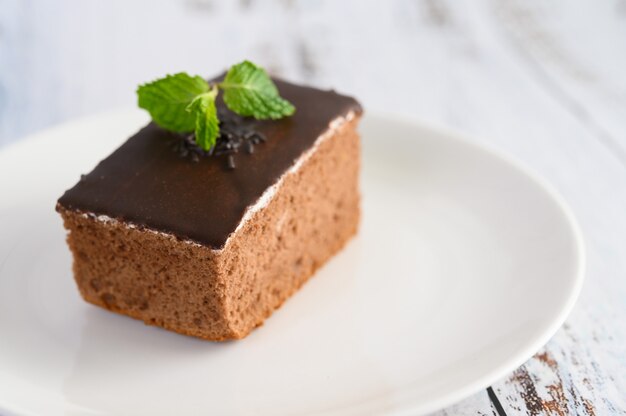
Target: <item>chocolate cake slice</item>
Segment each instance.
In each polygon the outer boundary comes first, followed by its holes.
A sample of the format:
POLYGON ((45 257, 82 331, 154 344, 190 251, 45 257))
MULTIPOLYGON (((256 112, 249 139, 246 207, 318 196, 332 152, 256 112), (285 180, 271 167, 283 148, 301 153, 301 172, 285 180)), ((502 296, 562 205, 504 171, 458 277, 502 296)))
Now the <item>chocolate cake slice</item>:
MULTIPOLYGON (((297 110, 293 116, 279 120, 260 121, 236 116, 226 123, 255 139, 234 156, 226 147, 211 156, 200 156, 186 147, 179 134, 168 132, 151 122, 100 163, 57 201, 57 207, 68 233, 67 240, 73 255, 74 276, 82 297, 88 302, 170 330, 211 340, 241 339, 259 325, 306 281, 357 232, 360 214, 358 182, 360 161, 360 143, 356 127, 362 111, 355 99, 336 93, 275 81, 281 95, 294 104, 297 110)), ((224 115, 228 110, 218 101, 218 109, 224 115)))

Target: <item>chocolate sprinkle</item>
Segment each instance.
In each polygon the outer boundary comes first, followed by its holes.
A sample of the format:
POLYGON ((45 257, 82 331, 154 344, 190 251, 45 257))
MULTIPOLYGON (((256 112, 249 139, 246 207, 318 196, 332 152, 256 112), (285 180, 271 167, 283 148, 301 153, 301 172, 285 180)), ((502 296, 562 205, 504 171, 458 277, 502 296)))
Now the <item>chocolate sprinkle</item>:
POLYGON ((212 148, 206 151, 199 147, 195 141, 195 134, 190 134, 178 135, 174 137, 173 149, 182 158, 190 157, 192 161, 199 162, 200 157, 221 156, 227 156, 226 161, 226 168, 235 170, 236 166, 234 155, 244 150, 249 154, 254 153, 254 145, 268 141, 266 137, 254 128, 255 120, 240 116, 228 110, 222 109, 218 109, 218 117, 220 121, 220 131, 215 144, 212 148))
POLYGON ((234 156, 231 154, 229 154, 227 159, 228 163, 228 168, 230 169, 234 169, 236 167, 234 159, 234 156))

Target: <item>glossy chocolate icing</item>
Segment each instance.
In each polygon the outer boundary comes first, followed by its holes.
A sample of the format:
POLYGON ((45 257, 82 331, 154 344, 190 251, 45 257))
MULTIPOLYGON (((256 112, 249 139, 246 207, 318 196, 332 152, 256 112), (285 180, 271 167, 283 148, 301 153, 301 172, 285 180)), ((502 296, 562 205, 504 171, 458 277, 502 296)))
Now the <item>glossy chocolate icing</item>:
POLYGON ((228 237, 238 226, 247 208, 255 203, 265 190, 277 181, 328 127, 331 121, 352 111, 360 113, 362 109, 355 99, 329 91, 324 91, 276 80, 276 84, 282 96, 292 102, 297 109, 295 115, 280 120, 268 121, 246 120, 253 128, 267 136, 267 142, 256 146, 254 154, 241 153, 236 156, 237 169, 230 170, 226 167, 225 156, 202 157, 198 163, 180 156, 172 148, 173 141, 180 138, 176 135, 166 131, 151 123, 139 131, 64 194, 58 201, 63 208, 103 215, 171 234, 215 248, 223 247, 228 237))

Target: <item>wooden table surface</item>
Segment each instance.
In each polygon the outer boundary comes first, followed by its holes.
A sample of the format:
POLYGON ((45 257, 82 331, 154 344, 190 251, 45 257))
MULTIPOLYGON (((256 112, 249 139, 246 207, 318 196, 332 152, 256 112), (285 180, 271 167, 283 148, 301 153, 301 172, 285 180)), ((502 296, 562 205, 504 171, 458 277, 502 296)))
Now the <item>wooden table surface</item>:
POLYGON ((593 415, 626 414, 626 0, 480 1, 427 0, 419 1, 292 1, 288 0, 223 2, 215 0, 160 1, 4 0, 0 3, 0 146, 39 128, 84 114, 133 103, 136 84, 178 69, 209 75, 238 60, 249 57, 284 77, 324 87, 334 86, 360 98, 369 112, 384 111, 451 127, 472 136, 477 141, 514 156, 552 183, 571 205, 583 229, 588 253, 587 277, 579 302, 561 330, 528 362, 490 388, 436 414, 445 415, 593 415))

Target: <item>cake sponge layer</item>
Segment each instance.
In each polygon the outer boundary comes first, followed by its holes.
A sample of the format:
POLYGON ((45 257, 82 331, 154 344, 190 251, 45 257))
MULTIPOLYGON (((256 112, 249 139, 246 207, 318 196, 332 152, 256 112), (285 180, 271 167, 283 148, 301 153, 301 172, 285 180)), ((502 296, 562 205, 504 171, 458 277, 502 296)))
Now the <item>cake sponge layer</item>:
POLYGON ((360 143, 356 130, 358 117, 354 117, 319 139, 313 148, 297 162, 297 169, 290 170, 280 179, 267 203, 247 216, 221 249, 215 249, 195 242, 182 240, 170 234, 77 210, 57 206, 68 232, 67 240, 74 257, 74 276, 83 299, 98 306, 142 320, 147 324, 210 340, 222 340, 243 338, 259 325, 306 281, 356 233, 360 216, 358 182, 360 163, 360 143))

